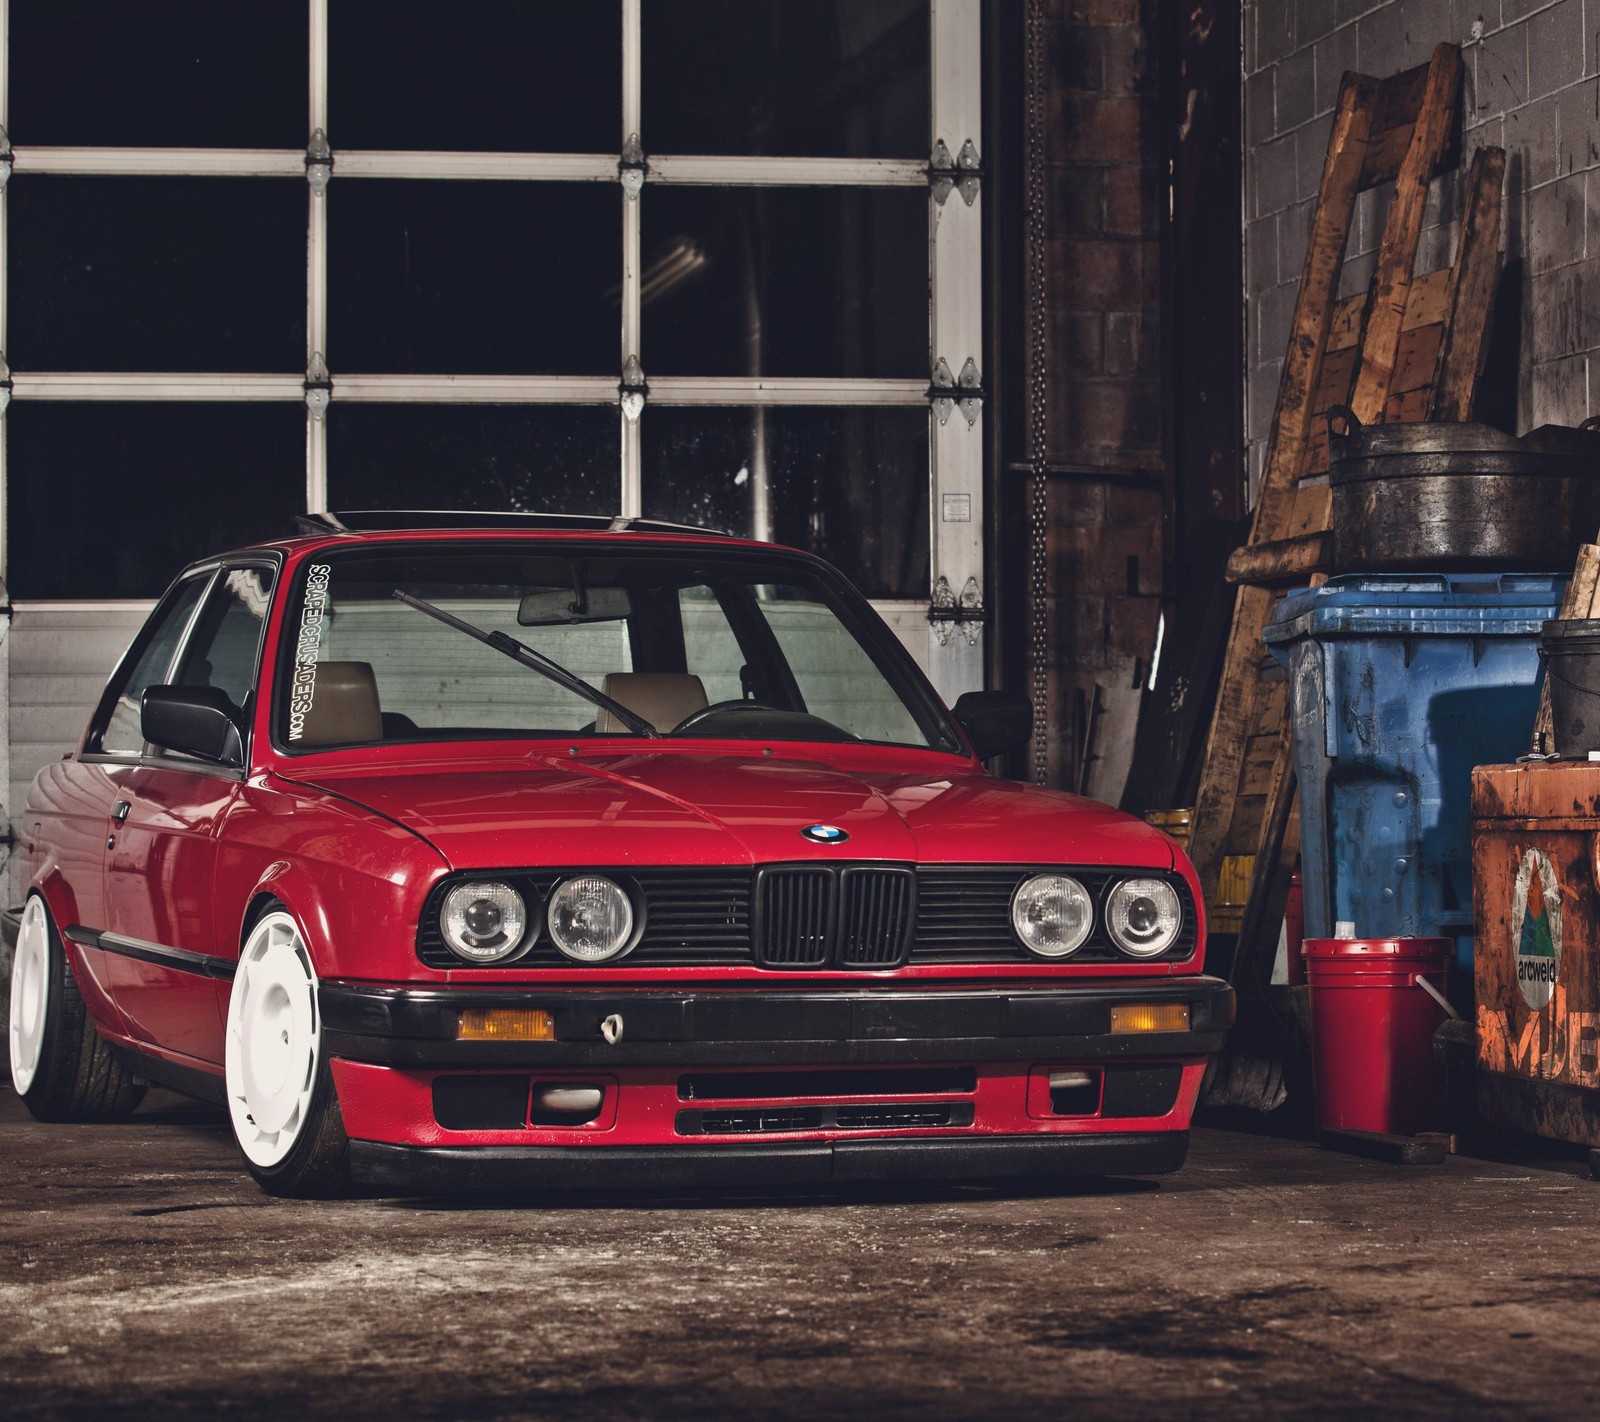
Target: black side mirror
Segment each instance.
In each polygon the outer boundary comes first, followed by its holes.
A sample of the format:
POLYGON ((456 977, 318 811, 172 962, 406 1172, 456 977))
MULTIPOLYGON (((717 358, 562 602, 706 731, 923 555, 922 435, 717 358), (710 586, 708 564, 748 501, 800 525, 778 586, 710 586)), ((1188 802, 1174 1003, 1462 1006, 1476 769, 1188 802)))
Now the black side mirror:
POLYGON ((953 713, 966 732, 979 759, 986 760, 997 755, 1023 751, 1033 732, 1033 709, 1030 697, 1024 692, 1013 689, 964 693, 953 706, 953 713))
POLYGON ((145 740, 160 747, 232 768, 243 767, 244 757, 237 708, 220 688, 155 685, 146 688, 141 698, 141 729, 145 740))

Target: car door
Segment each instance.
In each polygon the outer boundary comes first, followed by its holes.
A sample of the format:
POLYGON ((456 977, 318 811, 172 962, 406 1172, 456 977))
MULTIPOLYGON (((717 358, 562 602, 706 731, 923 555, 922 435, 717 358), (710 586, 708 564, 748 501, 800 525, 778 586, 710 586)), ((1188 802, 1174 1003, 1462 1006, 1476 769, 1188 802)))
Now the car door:
POLYGON ((106 686, 77 756, 61 764, 50 777, 55 813, 50 832, 56 867, 71 902, 56 905, 70 916, 63 928, 73 932, 78 963, 89 980, 84 989, 115 1002, 116 955, 91 945, 108 923, 103 876, 109 843, 118 824, 119 775, 143 756, 144 744, 139 728, 139 705, 143 689, 166 679, 212 577, 208 572, 181 579, 163 598, 140 631, 106 686))
MULTIPOLYGON (((108 941, 126 949, 115 970, 115 998, 133 1035, 165 1051, 212 1064, 222 1063, 226 991, 238 949, 233 926, 219 933, 213 901, 218 829, 242 788, 243 772, 147 744, 139 762, 113 771, 121 820, 112 834, 106 858, 105 887, 108 941)), ((223 689, 239 712, 241 726, 247 726, 253 703, 262 637, 276 573, 274 563, 241 561, 219 568, 166 680, 169 684, 223 689)))

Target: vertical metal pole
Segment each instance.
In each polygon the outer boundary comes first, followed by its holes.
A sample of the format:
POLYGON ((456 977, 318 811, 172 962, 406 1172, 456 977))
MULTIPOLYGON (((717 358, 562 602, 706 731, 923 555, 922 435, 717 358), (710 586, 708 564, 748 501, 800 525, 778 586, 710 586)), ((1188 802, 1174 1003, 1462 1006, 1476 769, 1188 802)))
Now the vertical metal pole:
MULTIPOLYGON (((12 763, 9 683, 10 661, 9 631, 12 618, 0 616, 0 827, 10 829, 12 763)), ((8 568, 8 471, 6 453, 8 419, 4 410, 0 410, 0 607, 9 607, 8 568)), ((8 201, 6 191, 0 189, 0 358, 4 357, 8 339, 7 308, 8 272, 7 228, 8 224, 8 201)), ((0 0, 0 127, 9 135, 9 0, 0 0)), ((7 904, 19 902, 17 884, 9 883, 7 904)), ((20 855, 14 862, 20 864, 20 855)))
MULTIPOLYGON (((7 189, 0 189, 0 359, 4 359, 8 344, 8 204, 7 189)), ((8 575, 8 499, 6 453, 6 419, 0 410, 0 586, 8 575)), ((0 0, 0 126, 9 136, 9 0, 0 0)), ((0 793, 8 793, 5 780, 0 780, 0 793)), ((8 747, 10 737, 0 736, 8 747)))
MULTIPOLYGON (((943 578, 957 603, 983 605, 990 600, 983 562, 983 497, 984 413, 981 402, 963 409, 956 389, 954 403, 930 413, 930 532, 931 582, 943 578)), ((929 192, 931 288, 929 372, 942 357, 954 378, 969 370, 982 380, 987 359, 982 346, 982 184, 970 203, 959 188, 950 191, 941 203, 929 192)), ((941 139, 953 158, 974 150, 983 157, 981 0, 931 0, 932 130, 930 149, 941 139)), ((947 701, 983 686, 985 659, 982 623, 933 624, 929 644, 931 679, 947 701)))
MULTIPOLYGON (((327 194, 308 182, 307 294, 307 339, 306 366, 308 374, 324 365, 327 348, 327 241, 326 222, 327 194)), ((328 133, 328 0, 310 0, 308 145, 312 134, 328 133)), ((306 418, 306 506, 308 512, 326 512, 328 501, 327 453, 327 415, 308 404, 306 418)))
MULTIPOLYGON (((622 232, 621 369, 626 369, 632 357, 643 367, 640 340, 640 286, 641 208, 644 200, 642 190, 634 197, 622 191, 622 232)), ((641 140, 642 71, 641 52, 641 0, 622 0, 622 145, 627 148, 630 139, 641 140)), ((620 512, 626 518, 640 517, 642 512, 642 458, 640 449, 642 412, 631 417, 626 412, 620 413, 622 454, 620 512)))

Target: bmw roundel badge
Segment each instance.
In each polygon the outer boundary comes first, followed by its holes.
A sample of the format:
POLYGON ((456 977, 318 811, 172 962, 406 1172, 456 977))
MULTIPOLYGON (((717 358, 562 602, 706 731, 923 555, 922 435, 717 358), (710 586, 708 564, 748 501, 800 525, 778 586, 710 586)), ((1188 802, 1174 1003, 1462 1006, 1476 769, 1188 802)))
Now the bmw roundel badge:
POLYGON ((802 837, 816 843, 827 845, 835 845, 845 843, 850 837, 846 831, 836 826, 823 824, 808 825, 799 831, 802 837))

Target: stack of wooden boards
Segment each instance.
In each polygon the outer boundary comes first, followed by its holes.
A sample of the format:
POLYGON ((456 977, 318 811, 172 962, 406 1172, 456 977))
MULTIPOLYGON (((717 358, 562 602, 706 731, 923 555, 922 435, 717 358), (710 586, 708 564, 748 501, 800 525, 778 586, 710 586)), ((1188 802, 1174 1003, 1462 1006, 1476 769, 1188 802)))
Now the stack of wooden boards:
MULTIPOLYGON (((1312 224, 1249 541, 1229 562, 1229 580, 1240 584, 1198 794, 1190 849, 1208 905, 1217 904, 1223 871, 1250 865, 1250 886, 1230 975, 1239 992, 1242 1016, 1266 999, 1292 867, 1299 847, 1285 682, 1266 656, 1261 635, 1280 592, 1325 577, 1330 557, 1327 417, 1331 406, 1348 405, 1363 424, 1408 420, 1468 420, 1482 368, 1499 270, 1500 209, 1505 159, 1502 149, 1479 149, 1466 178, 1454 265, 1424 275, 1414 271, 1431 183, 1456 167, 1461 54, 1453 45, 1439 45, 1428 64, 1382 81, 1349 72, 1343 79, 1312 224), (1338 292, 1359 194, 1393 183, 1394 192, 1368 290, 1342 300, 1338 292)), ((1276 1104, 1282 1088, 1258 1053, 1255 1066, 1236 1060, 1213 1084, 1212 1099, 1261 1106, 1276 1104)))

